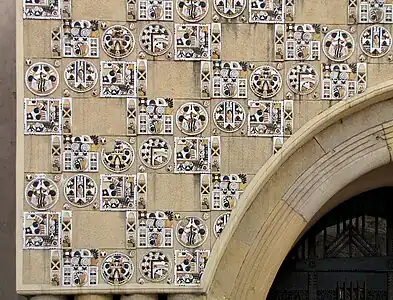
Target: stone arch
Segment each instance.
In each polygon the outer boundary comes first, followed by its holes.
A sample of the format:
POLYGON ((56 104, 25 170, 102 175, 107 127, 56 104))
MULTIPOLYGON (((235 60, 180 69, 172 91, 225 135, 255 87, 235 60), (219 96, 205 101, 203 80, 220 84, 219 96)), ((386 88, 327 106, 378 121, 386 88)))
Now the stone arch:
POLYGON ((393 81, 388 81, 369 89, 367 93, 336 104, 313 119, 305 125, 289 139, 279 153, 269 159, 249 184, 238 207, 233 211, 230 222, 214 247, 202 281, 202 287, 209 299, 265 299, 279 267, 292 247, 318 214, 331 203, 331 199, 348 185, 365 174, 390 163, 392 159, 393 129, 393 81))

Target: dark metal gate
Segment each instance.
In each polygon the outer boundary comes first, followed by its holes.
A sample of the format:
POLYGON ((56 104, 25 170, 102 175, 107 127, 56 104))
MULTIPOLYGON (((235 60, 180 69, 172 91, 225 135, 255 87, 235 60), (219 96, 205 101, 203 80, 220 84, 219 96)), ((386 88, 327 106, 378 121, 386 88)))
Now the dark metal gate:
POLYGON ((318 221, 299 241, 288 255, 276 277, 268 296, 268 300, 360 300, 369 299, 373 300, 386 299, 393 300, 393 188, 385 187, 361 194, 341 204, 318 221))

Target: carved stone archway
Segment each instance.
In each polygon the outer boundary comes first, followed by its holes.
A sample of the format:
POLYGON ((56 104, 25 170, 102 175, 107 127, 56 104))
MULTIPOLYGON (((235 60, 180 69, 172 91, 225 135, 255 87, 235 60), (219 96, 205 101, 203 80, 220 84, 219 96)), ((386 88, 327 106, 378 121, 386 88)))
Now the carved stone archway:
POLYGON ((309 122, 291 137, 278 154, 270 158, 250 183, 244 194, 241 202, 233 212, 231 220, 213 249, 212 254, 203 278, 202 287, 207 294, 207 299, 265 299, 282 262, 303 232, 309 227, 318 215, 331 204, 337 194, 357 178, 391 162, 393 137, 393 80, 372 88, 366 93, 351 100, 334 105, 309 122))

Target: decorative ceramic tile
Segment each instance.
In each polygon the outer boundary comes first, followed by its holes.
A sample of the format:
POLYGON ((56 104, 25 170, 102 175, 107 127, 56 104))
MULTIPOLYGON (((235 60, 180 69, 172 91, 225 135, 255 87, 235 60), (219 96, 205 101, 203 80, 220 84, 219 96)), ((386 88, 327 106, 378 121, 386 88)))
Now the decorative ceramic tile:
POLYGON ((158 211, 150 212, 144 212, 138 211, 138 248, 169 248, 173 247, 173 232, 174 222, 172 216, 169 212, 158 211))
POLYGON ((211 26, 211 51, 212 51, 211 55, 211 59, 214 61, 220 60, 221 58, 222 47, 221 38, 221 23, 212 23, 211 26))
POLYGON ((55 286, 59 286, 60 285, 62 268, 61 266, 62 258, 62 251, 60 250, 50 250, 50 279, 51 285, 55 286))
POLYGON ((62 210, 61 213, 61 231, 62 229, 61 238, 61 247, 64 249, 71 249, 72 247, 72 211, 66 210, 62 210))
POLYGON ((83 20, 63 20, 63 24, 62 53, 63 57, 74 57, 81 58, 79 57, 90 58, 99 58, 99 38, 98 21, 92 20, 93 21, 83 20))
POLYGON ((101 275, 105 282, 110 285, 117 286, 123 285, 130 281, 134 273, 134 265, 130 257, 124 253, 116 252, 118 253, 113 253, 106 256, 103 261, 101 265, 101 275))
MULTIPOLYGON (((358 0, 348 0, 347 9, 347 23, 350 24, 356 24, 358 21, 358 0)), ((368 20, 368 15, 364 15, 363 19, 368 20)), ((366 0, 365 2, 367 2, 366 0)))
POLYGON ((225 18, 230 19, 235 18, 241 15, 244 11, 247 5, 247 0, 227 1, 217 0, 213 0, 214 7, 217 13, 221 16, 225 18))
POLYGON ((273 67, 269 66, 260 66, 253 71, 250 77, 250 87, 256 96, 263 98, 269 98, 273 97, 278 94, 282 87, 282 78, 278 70, 273 67))
POLYGON ((137 10, 136 3, 137 0, 126 0, 127 19, 127 21, 136 21, 136 14, 137 10))
POLYGON ((321 26, 317 24, 278 24, 275 26, 276 46, 276 57, 279 56, 288 60, 304 60, 309 61, 320 60, 321 48, 320 50, 321 38, 321 26), (285 36, 285 51, 283 50, 284 40, 285 36), (285 32, 284 31, 284 26, 286 27, 285 32), (285 56, 282 54, 285 52, 285 56))
POLYGON ((248 103, 249 114, 248 119, 248 136, 279 136, 284 134, 284 128, 283 111, 284 105, 283 101, 259 101, 249 100, 248 103))
POLYGON ((61 104, 62 112, 62 131, 63 135, 67 136, 72 134, 72 99, 70 98, 62 98, 62 106, 61 104))
POLYGON ((247 69, 247 63, 243 62, 227 62, 217 61, 213 63, 213 80, 212 84, 213 94, 212 98, 247 98, 247 78, 248 74, 247 69))
POLYGON ((51 135, 51 172, 54 173, 61 173, 62 171, 62 136, 51 135))
POLYGON ((293 134, 293 125, 294 113, 293 101, 291 100, 284 100, 284 136, 289 136, 293 134))
POLYGON ((23 19, 62 19, 61 11, 62 5, 63 0, 23 0, 23 19))
POLYGON ((159 250, 153 250, 143 255, 141 260, 139 263, 139 269, 142 276, 147 280, 151 282, 161 282, 165 280, 169 275, 171 268, 171 262, 172 258, 170 258, 161 251, 159 250))
POLYGON ((33 209, 38 210, 48 210, 56 204, 59 199, 59 190, 57 184, 51 179, 47 176, 43 174, 35 174, 32 180, 27 183, 25 190, 25 200, 33 209))
POLYGON ((126 211, 126 249, 136 249, 136 212, 132 211, 126 211))
POLYGON ((55 249, 60 248, 60 235, 61 231, 60 226, 60 213, 54 212, 24 212, 23 237, 23 249, 55 249))
POLYGON ((273 154, 275 154, 279 152, 283 146, 283 145, 287 139, 288 138, 282 137, 273 137, 273 154))
POLYGON ((158 134, 169 135, 173 134, 173 99, 169 98, 160 98, 152 99, 141 98, 139 101, 138 126, 138 134, 148 134, 153 135, 158 134))
POLYGON ((68 172, 98 172, 99 164, 98 139, 93 140, 91 136, 84 135, 72 137, 73 136, 64 136, 63 141, 64 145, 63 160, 63 171, 68 172))
POLYGON ((235 132, 239 130, 244 124, 246 119, 246 113, 244 107, 240 103, 233 100, 226 100, 218 103, 215 107, 213 111, 213 119, 214 123, 221 131, 228 132, 235 132))
POLYGON ((210 254, 210 250, 201 250, 175 250, 175 285, 182 286, 197 286, 201 283, 201 278, 203 274, 210 254))
POLYGON ((63 19, 66 18, 71 18, 72 7, 71 5, 73 0, 62 0, 62 13, 63 19))
POLYGON ((211 39, 210 24, 175 24, 175 60, 207 60, 211 59, 211 39))
POLYGON ((221 140, 220 136, 211 136, 210 140, 211 148, 211 172, 214 173, 219 173, 221 170, 221 140))
POLYGON ((212 68, 212 62, 208 61, 202 61, 201 64, 200 80, 201 96, 200 94, 201 99, 210 99, 212 96, 212 89, 211 82, 212 74, 211 76, 212 68))
POLYGON ((187 216, 178 221, 176 228, 176 237, 179 243, 183 246, 189 248, 195 248, 199 247, 206 241, 208 234, 208 227, 204 221, 200 218, 195 216, 187 216))
POLYGON ((197 135, 203 132, 206 128, 208 124, 208 113, 206 109, 200 104, 196 102, 187 102, 182 105, 178 108, 176 115, 176 124, 179 130, 183 133, 187 135, 197 135))
POLYGON ((285 24, 276 24, 274 28, 274 60, 279 61, 284 61, 284 57, 285 57, 287 52, 286 50, 285 39, 286 35, 285 24))
POLYGON ((289 88, 294 94, 301 95, 306 95, 312 93, 316 88, 319 82, 319 77, 313 65, 306 63, 298 63, 289 68, 287 72, 287 84, 289 88))
POLYGON ((249 23, 284 23, 285 0, 270 1, 268 0, 249 0, 249 23))
POLYGON ((64 184, 64 195, 66 200, 72 205, 76 207, 80 207, 80 208, 88 206, 93 203, 97 196, 98 192, 98 188, 96 183, 93 178, 87 175, 79 174, 72 176, 67 179, 64 184))
POLYGON ((100 97, 137 97, 137 67, 136 62, 128 61, 101 61, 100 80, 100 97))
POLYGON ((148 21, 173 21, 173 0, 163 0, 159 1, 153 0, 138 0, 138 19, 148 21))
POLYGON ((210 138, 202 137, 186 137, 182 138, 178 137, 175 137, 175 152, 174 156, 175 162, 175 166, 174 173, 209 173, 211 169, 211 149, 210 138))
POLYGON ((70 63, 65 69, 64 74, 64 78, 65 82, 70 89, 79 93, 83 93, 89 91, 94 88, 97 82, 98 78, 98 71, 93 63, 85 60, 75 60, 70 63))
POLYGON ((333 29, 326 34, 323 40, 323 50, 327 58, 333 61, 340 62, 344 61, 351 57, 354 52, 355 48, 355 43, 354 39, 350 33, 342 29, 333 29))
POLYGON ((143 141, 140 146, 139 153, 140 158, 142 163, 147 167, 153 169, 158 169, 162 168, 167 165, 171 158, 172 152, 170 144, 164 139, 160 137, 154 136, 143 141))
POLYGON ((127 171, 133 164, 135 159, 135 154, 134 150, 131 145, 127 142, 119 140, 115 140, 114 145, 111 145, 102 150, 101 155, 101 159, 104 166, 108 170, 115 173, 119 173, 127 171))
POLYGON ((226 212, 226 213, 219 215, 214 222, 213 227, 213 231, 216 238, 220 238, 219 237, 224 229, 230 218, 230 212, 226 212))
POLYGON ((218 173, 216 174, 201 174, 200 183, 200 191, 201 211, 218 210, 232 210, 236 205, 240 198, 240 197, 244 190, 247 182, 247 176, 244 174, 236 174, 222 175, 218 173))
POLYGON ((172 34, 168 28, 168 27, 162 24, 154 23, 150 23, 142 29, 139 37, 139 41, 141 49, 150 55, 155 56, 163 55, 171 48, 172 44, 172 34))
POLYGON ((56 27, 51 30, 51 48, 52 58, 61 58, 62 54, 61 47, 61 31, 60 27, 56 27))
POLYGON ((208 12, 209 8, 209 0, 176 0, 176 8, 179 15, 182 19, 188 22, 198 22, 205 18, 208 12))
POLYGON ((58 87, 60 80, 59 75, 55 67, 48 63, 44 62, 38 62, 33 64, 27 69, 25 77, 25 82, 26 86, 30 92, 36 95, 41 96, 47 96, 55 92, 58 87))
POLYGON ((390 51, 392 44, 392 37, 389 31, 385 28, 379 25, 372 25, 363 30, 360 37, 360 45, 361 49, 366 55, 370 57, 375 58, 381 57, 385 55, 390 51))
POLYGON ((99 267, 99 257, 98 250, 78 249, 73 251, 69 250, 63 251, 62 278, 62 285, 65 286, 79 287, 88 286, 94 286, 98 285, 99 267))
POLYGON ((146 210, 147 206, 147 198, 148 200, 147 193, 147 173, 137 173, 137 209, 140 210, 146 210))
POLYGON ((285 0, 285 20, 288 21, 293 21, 295 16, 295 0, 285 0))
POLYGON ((343 64, 344 63, 329 64, 323 63, 321 66, 321 87, 322 99, 335 100, 345 100, 357 94, 362 93, 366 90, 367 82, 367 66, 365 63, 343 64))
POLYGON ((393 4, 388 1, 383 0, 379 1, 367 0, 350 0, 348 8, 348 19, 349 24, 362 23, 393 23, 393 4))
POLYGON ((127 98, 127 102, 126 121, 127 131, 127 135, 132 136, 136 136, 137 130, 137 114, 136 99, 132 98, 127 98))
POLYGON ((137 60, 137 96, 141 98, 146 97, 147 97, 147 60, 137 60))
POLYGON ((24 98, 24 133, 31 135, 42 135, 61 134, 62 130, 61 121, 61 114, 60 110, 61 106, 61 99, 37 98, 24 98))
POLYGON ((130 29, 124 26, 120 25, 115 25, 108 27, 105 31, 102 36, 102 46, 105 53, 109 56, 116 59, 123 58, 127 57, 133 50, 135 46, 135 39, 130 29))
POLYGON ((136 176, 127 174, 128 175, 122 175, 112 174, 108 175, 100 174, 100 210, 105 211, 118 211, 135 210, 137 207, 137 201, 136 176))

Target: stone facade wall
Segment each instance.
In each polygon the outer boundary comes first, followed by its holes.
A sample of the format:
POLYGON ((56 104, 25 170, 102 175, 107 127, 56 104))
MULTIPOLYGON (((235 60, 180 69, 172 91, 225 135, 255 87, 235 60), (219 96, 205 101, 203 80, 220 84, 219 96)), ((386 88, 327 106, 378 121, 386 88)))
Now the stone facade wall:
POLYGON ((365 92, 371 86, 392 78, 392 4, 372 1, 262 1, 195 1, 193 8, 190 1, 77 0, 41 1, 35 5, 23 0, 19 10, 19 43, 18 58, 24 63, 18 66, 19 144, 23 143, 24 154, 19 156, 24 162, 19 171, 17 259, 19 292, 63 290, 65 294, 78 293, 77 287, 105 291, 117 286, 126 291, 145 289, 164 291, 189 287, 189 291, 198 291, 200 279, 212 249, 247 185, 271 155, 279 151, 283 143, 309 120, 330 106, 365 92))

